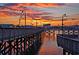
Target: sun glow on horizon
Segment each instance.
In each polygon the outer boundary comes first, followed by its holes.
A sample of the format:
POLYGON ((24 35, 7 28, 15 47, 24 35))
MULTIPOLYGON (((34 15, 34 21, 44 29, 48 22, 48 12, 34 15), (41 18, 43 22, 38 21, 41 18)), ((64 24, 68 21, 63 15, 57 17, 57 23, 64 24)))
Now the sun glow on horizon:
MULTIPOLYGON (((67 4, 63 3, 13 3, 15 4, 11 3, 2 3, 4 4, 0 4, 1 5, 0 8, 0 24, 6 24, 6 23, 10 24, 19 25, 19 19, 21 15, 20 11, 21 13, 20 9, 21 10, 25 9, 26 11, 26 25, 30 25, 34 26, 38 25, 36 26, 42 26, 44 24, 51 24, 53 26, 61 26, 62 24, 60 23, 62 23, 61 19, 55 19, 54 17, 58 16, 61 17, 61 15, 65 12, 67 12, 68 16, 70 14, 72 15, 68 17, 72 17, 70 18, 74 17, 78 19, 74 20, 69 20, 71 19, 67 20, 64 20, 64 25, 78 25, 79 21, 78 22, 79 16, 79 12, 78 14, 79 10, 78 6, 79 4, 75 4, 71 3, 73 4, 69 4, 65 3, 67 4), (37 18, 41 18, 38 20, 34 20, 37 18)), ((23 18, 21 21, 21 25, 25 25, 25 21, 23 18)))

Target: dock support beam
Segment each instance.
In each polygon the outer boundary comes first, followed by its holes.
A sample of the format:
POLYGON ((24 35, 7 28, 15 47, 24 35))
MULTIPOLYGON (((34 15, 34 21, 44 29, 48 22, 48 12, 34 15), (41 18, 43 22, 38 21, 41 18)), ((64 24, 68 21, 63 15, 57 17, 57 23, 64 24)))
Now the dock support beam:
POLYGON ((67 50, 63 49, 63 55, 66 55, 66 51, 67 50))

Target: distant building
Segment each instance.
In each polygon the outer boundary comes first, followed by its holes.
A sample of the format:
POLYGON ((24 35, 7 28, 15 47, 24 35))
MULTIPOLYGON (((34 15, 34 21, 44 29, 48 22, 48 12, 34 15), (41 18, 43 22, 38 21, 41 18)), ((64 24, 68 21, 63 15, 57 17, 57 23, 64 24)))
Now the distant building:
POLYGON ((46 28, 50 28, 51 25, 49 24, 43 24, 43 27, 46 28))
POLYGON ((43 24, 43 26, 50 26, 50 24, 43 24))
POLYGON ((0 24, 0 28, 13 28, 16 27, 12 24, 0 24))
POLYGON ((16 28, 32 28, 34 26, 28 25, 24 26, 16 26, 16 28))

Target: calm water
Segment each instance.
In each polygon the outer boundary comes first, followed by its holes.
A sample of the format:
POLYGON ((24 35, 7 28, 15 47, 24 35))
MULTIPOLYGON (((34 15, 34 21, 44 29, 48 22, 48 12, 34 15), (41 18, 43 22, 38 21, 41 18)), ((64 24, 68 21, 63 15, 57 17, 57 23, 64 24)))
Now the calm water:
POLYGON ((38 54, 41 55, 62 55, 63 53, 62 48, 58 47, 57 45, 56 34, 57 36, 57 31, 55 31, 51 30, 52 34, 51 32, 50 35, 46 32, 42 33, 42 39, 43 43, 40 49, 38 54))

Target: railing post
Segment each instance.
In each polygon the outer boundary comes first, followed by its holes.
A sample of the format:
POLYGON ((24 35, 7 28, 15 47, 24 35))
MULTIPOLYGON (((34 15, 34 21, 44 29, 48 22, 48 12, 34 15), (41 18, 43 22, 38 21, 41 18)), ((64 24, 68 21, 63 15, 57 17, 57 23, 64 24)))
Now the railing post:
MULTIPOLYGON (((11 39, 9 39, 8 44, 9 42, 9 55, 13 54, 12 53, 11 41, 11 39)), ((10 29, 9 33, 9 37, 11 38, 11 30, 13 29, 10 29)))
POLYGON ((13 54, 12 53, 11 41, 10 40, 8 41, 9 45, 9 55, 13 54))
POLYGON ((16 44, 15 43, 16 43, 16 39, 15 35, 16 35, 15 31, 13 32, 14 34, 14 42, 13 41, 14 45, 14 49, 13 47, 14 53, 15 55, 15 48, 16 44))
POLYGON ((22 38, 20 38, 20 54, 22 54, 22 38))
POLYGON ((63 47, 63 55, 66 55, 66 51, 63 47))
POLYGON ((17 56, 19 51, 18 50, 18 39, 16 39, 16 54, 17 56))
POLYGON ((26 38, 24 38, 24 54, 26 54, 26 38))
POLYGON ((15 45, 16 42, 16 39, 14 37, 14 55, 16 53, 15 50, 16 43, 15 45))

